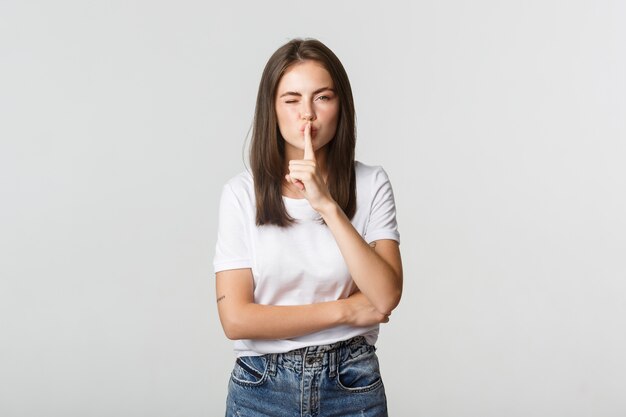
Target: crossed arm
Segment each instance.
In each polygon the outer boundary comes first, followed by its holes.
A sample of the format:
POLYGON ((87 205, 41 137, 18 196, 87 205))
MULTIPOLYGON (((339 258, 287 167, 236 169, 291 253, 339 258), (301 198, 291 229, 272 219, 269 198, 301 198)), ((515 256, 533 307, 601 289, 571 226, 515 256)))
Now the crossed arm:
POLYGON ((254 302, 252 273, 249 268, 224 271, 218 272, 216 276, 217 304, 220 318, 224 332, 229 339, 285 339, 304 335, 344 324, 355 326, 367 326, 378 323, 386 323, 393 308, 399 302, 402 284, 400 253, 397 242, 390 240, 379 240, 374 249, 367 245, 357 233, 369 253, 365 258, 377 257, 358 264, 357 270, 368 271, 367 266, 373 263, 374 269, 368 275, 369 280, 363 279, 358 282, 353 278, 360 290, 346 299, 305 305, 285 306, 262 305, 254 302), (360 287, 363 286, 373 293, 386 286, 375 281, 390 280, 388 284, 393 295, 379 303, 384 304, 391 302, 384 311, 379 311, 360 287), (377 265, 383 271, 399 271, 400 275, 389 278, 375 274, 377 265))

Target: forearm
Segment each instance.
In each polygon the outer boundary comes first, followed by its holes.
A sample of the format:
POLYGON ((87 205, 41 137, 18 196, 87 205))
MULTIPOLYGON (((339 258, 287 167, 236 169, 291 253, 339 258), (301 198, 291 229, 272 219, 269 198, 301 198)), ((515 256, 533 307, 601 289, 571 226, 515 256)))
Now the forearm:
POLYGON ((402 291, 402 271, 396 271, 369 246, 351 223, 349 219, 337 204, 333 202, 323 209, 319 211, 332 233, 335 239, 354 281, 360 290, 382 314, 388 314, 398 305, 402 291))
POLYGON ((340 300, 306 305, 284 306, 263 305, 254 303, 243 303, 231 309, 222 319, 222 324, 228 339, 286 339, 301 336, 343 324, 347 321, 346 306, 344 300, 340 300))

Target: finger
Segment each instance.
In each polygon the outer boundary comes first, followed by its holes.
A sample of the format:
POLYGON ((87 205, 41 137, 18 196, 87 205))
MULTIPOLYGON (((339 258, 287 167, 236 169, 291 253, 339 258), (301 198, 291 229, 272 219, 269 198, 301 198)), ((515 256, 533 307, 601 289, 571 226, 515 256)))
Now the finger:
POLYGON ((292 183, 302 191, 304 190, 304 186, 303 182, 297 179, 293 179, 288 173, 287 175, 286 173, 285 178, 288 182, 292 183))
POLYGON ((303 160, 310 160, 315 161, 315 156, 312 144, 311 131, 311 124, 312 123, 308 122, 305 127, 304 132, 304 155, 303 160))
POLYGON ((296 167, 290 167, 290 171, 289 175, 290 175, 293 181, 298 181, 303 184, 308 184, 312 185, 317 184, 316 174, 313 168, 307 166, 306 169, 300 169, 296 167))
POLYGON ((304 183, 308 183, 315 180, 315 173, 314 168, 308 166, 303 168, 296 166, 291 166, 289 170, 289 174, 293 181, 297 180, 304 183))
POLYGON ((289 163, 289 167, 296 167, 296 166, 301 168, 304 167, 314 167, 316 166, 315 161, 307 160, 290 160, 289 163))

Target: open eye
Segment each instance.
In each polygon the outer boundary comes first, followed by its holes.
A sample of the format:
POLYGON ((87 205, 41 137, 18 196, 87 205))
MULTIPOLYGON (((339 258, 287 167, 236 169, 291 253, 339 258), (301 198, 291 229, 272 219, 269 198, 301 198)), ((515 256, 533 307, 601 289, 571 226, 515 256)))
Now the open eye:
POLYGON ((331 97, 324 95, 322 96, 317 97, 317 100, 324 101, 329 101, 331 97))

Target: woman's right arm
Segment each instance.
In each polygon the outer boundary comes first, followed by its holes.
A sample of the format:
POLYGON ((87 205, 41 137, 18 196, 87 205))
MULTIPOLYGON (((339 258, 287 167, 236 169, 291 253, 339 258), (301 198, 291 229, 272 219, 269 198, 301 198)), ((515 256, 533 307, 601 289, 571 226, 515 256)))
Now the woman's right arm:
POLYGON ((230 339, 284 339, 296 337, 344 324, 356 326, 367 326, 388 321, 388 317, 379 313, 364 295, 358 292, 346 299, 305 305, 285 306, 262 305, 254 303, 253 290, 253 278, 250 268, 217 271, 216 278, 216 291, 219 316, 226 336, 230 339))

